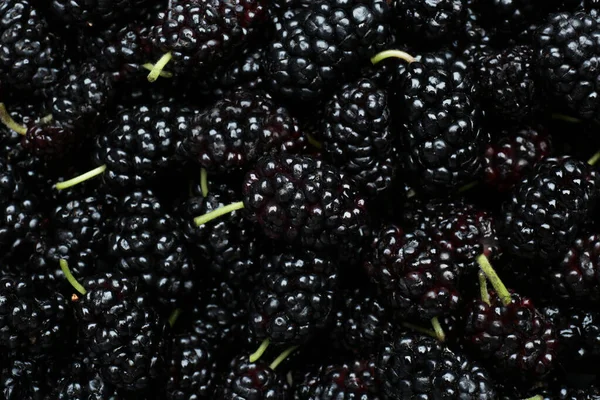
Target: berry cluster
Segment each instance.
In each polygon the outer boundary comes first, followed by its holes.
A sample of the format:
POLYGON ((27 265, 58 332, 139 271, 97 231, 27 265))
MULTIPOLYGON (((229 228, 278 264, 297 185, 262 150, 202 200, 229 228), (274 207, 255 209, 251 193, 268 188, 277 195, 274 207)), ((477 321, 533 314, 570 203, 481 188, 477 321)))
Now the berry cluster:
POLYGON ((0 399, 15 400, 597 400, 600 396, 600 174, 595 164, 600 160, 600 0, 1 0, 0 5, 0 381, 0 399))

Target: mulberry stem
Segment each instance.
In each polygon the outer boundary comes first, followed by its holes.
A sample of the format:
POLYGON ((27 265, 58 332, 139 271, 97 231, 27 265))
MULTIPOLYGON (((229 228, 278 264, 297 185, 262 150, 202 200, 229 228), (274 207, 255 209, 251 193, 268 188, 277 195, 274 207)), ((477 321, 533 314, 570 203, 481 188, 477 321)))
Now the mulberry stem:
POLYGON ((208 193, 209 193, 208 184, 207 171, 205 168, 201 168, 200 180, 202 195, 203 197, 207 197, 208 193))
POLYGON ((320 142, 311 135, 309 134, 305 135, 307 136, 308 143, 310 144, 314 147, 320 150, 321 148, 322 150, 323 146, 321 142, 320 142))
POLYGON ((458 193, 463 193, 475 187, 480 182, 475 181, 465 184, 465 185, 458 189, 458 193))
POLYGON ((511 296, 508 290, 502 282, 490 263, 487 257, 483 254, 477 257, 477 261, 481 268, 481 269, 494 288, 501 300, 504 305, 507 305, 511 303, 511 296))
POLYGON ((445 333, 439 321, 438 317, 434 317, 431 321, 432 325, 434 329, 435 336, 440 342, 444 342, 446 339, 445 333))
POLYGON ((239 201, 217 209, 201 216, 195 218, 194 221, 197 226, 200 226, 208 222, 221 216, 243 208, 245 207, 243 201, 239 201))
POLYGON ((536 396, 525 399, 523 400, 543 400, 543 396, 541 395, 536 395, 536 396))
POLYGON ((58 190, 62 190, 76 185, 97 176, 102 174, 106 169, 106 164, 96 168, 83 174, 69 180, 55 184, 55 188, 58 190))
POLYGON ((290 354, 296 350, 299 346, 292 346, 281 353, 269 366, 270 370, 275 370, 290 354))
POLYGON ((78 282, 72 274, 68 266, 68 262, 64 259, 60 259, 59 261, 60 267, 63 273, 68 281, 73 287, 76 291, 83 295, 87 293, 86 289, 78 282))
POLYGON ((479 281, 481 296, 482 301, 487 304, 489 305, 491 304, 487 285, 487 279, 485 274, 481 271, 480 271, 478 275, 479 275, 479 281))
MULTIPOLYGON (((170 72, 166 71, 160 71, 159 74, 160 77, 167 78, 172 78, 173 76, 174 75, 170 72)), ((154 64, 151 63, 147 63, 142 65, 143 68, 150 71, 153 71, 154 67, 154 64)))
POLYGON ((409 323, 405 322, 401 325, 409 329, 411 329, 415 331, 432 337, 437 339, 437 334, 433 330, 425 328, 422 327, 411 323, 409 323))
POLYGON ((172 58, 172 54, 173 53, 169 52, 165 54, 155 63, 147 78, 149 82, 155 82, 158 78, 164 68, 169 62, 172 58))
POLYGON ((270 338, 269 340, 268 338, 264 340, 256 351, 250 355, 249 360, 252 364, 253 363, 260 359, 270 345, 270 338))
POLYGON ((8 112, 4 104, 5 103, 0 103, 0 121, 8 128, 16 132, 21 135, 25 135, 27 131, 26 127, 15 122, 8 112))
POLYGON ((371 62, 375 65, 385 59, 395 57, 393 58, 398 58, 403 60, 409 63, 409 64, 415 61, 415 58, 409 54, 403 51, 399 50, 386 50, 377 54, 371 58, 371 62))
POLYGON ((170 316, 168 320, 170 326, 173 327, 182 311, 180 308, 176 308, 170 316))
POLYGON ((571 123, 580 123, 583 122, 579 119, 566 115, 558 113, 553 113, 552 115, 552 119, 561 120, 571 123))
POLYGON ((586 162, 590 165, 593 166, 597 163, 600 158, 600 151, 596 153, 586 162))
POLYGON ((41 119, 41 121, 43 124, 47 124, 53 121, 53 115, 51 114, 49 114, 45 116, 41 119))

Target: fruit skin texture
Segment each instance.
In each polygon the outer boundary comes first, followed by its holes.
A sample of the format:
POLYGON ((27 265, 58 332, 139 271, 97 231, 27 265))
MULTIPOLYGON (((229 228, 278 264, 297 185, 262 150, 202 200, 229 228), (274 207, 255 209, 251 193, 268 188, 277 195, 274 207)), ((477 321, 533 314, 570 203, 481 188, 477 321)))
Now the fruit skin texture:
POLYGON ((41 90, 52 87, 60 78, 63 67, 62 61, 65 47, 52 31, 45 19, 33 5, 34 1, 26 0, 5 0, 0 5, 0 55, 0 80, 6 85, 24 95, 33 93, 41 95, 41 90))
POLYGON ((149 0, 56 0, 52 0, 51 6, 54 13, 63 23, 74 23, 82 25, 92 25, 95 23, 105 23, 121 19, 134 13, 140 9, 144 9, 143 7, 149 0))
POLYGON ((395 174, 395 166, 397 157, 393 144, 393 135, 391 131, 391 117, 387 93, 383 90, 373 81, 367 78, 362 78, 357 81, 346 84, 332 97, 326 105, 323 121, 323 134, 321 139, 324 145, 326 158, 343 172, 360 188, 371 197, 386 190, 391 184, 395 174))
POLYGON ((551 137, 541 128, 525 126, 520 128, 503 130, 497 142, 488 144, 485 153, 484 181, 489 187, 501 192, 507 192, 522 181, 530 172, 536 164, 551 154, 552 148, 551 137))
POLYGON ((331 364, 320 367, 318 371, 306 375, 305 380, 294 389, 294 400, 311 400, 315 399, 324 400, 379 400, 379 383, 376 377, 376 364, 374 360, 362 360, 358 359, 351 362, 340 364, 331 364))
POLYGON ((242 91, 231 93, 195 117, 191 124, 191 129, 183 139, 177 150, 184 159, 194 161, 211 173, 225 174, 240 171, 245 171, 261 157, 270 153, 295 153, 304 149, 305 139, 298 130, 297 122, 284 107, 277 105, 267 93, 259 91, 242 91))
POLYGON ((198 336, 192 333, 187 333, 172 337, 171 355, 169 363, 169 378, 166 384, 166 400, 209 398, 213 388, 217 368, 217 364, 214 353, 209 344, 198 336))
POLYGON ((119 388, 130 391, 142 391, 151 385, 164 379, 164 371, 167 347, 166 340, 167 325, 150 305, 150 301, 137 278, 127 278, 118 274, 106 273, 83 279, 80 283, 88 292, 84 295, 79 295, 73 305, 79 330, 79 336, 93 363, 99 368, 104 379, 119 388))
POLYGON ((250 221, 258 223, 267 237, 314 250, 334 249, 347 245, 355 244, 363 240, 366 217, 365 202, 355 192, 338 170, 320 160, 307 156, 290 155, 282 154, 262 157, 244 179, 243 190, 244 213, 250 221))
POLYGON ((482 170, 483 155, 483 147, 487 140, 487 135, 481 128, 481 111, 476 100, 477 89, 471 78, 467 64, 452 54, 434 54, 425 57, 406 66, 395 87, 395 95, 403 116, 400 126, 402 164, 406 170, 406 176, 411 184, 420 191, 430 193, 456 191, 461 187, 477 179, 482 170))
POLYGON ((490 305, 479 299, 475 299, 467 306, 465 321, 465 344, 478 359, 487 360, 493 370, 498 371, 498 378, 530 381, 544 376, 550 372, 554 367, 559 344, 554 326, 535 308, 530 299, 511 293, 511 302, 506 306, 494 292, 490 292, 490 305))
POLYGON ((361 64, 387 46, 391 36, 390 26, 391 8, 386 0, 320 0, 309 3, 305 8, 297 4, 273 17, 274 36, 267 50, 267 85, 272 93, 290 102, 306 103, 318 100, 325 91, 330 91, 332 87, 358 73, 361 64), (317 43, 308 47, 306 43, 317 43))
POLYGON ((570 110, 577 118, 598 120, 600 109, 599 90, 596 70, 593 66, 596 60, 600 55, 600 43, 597 39, 600 29, 600 10, 593 9, 588 12, 564 13, 559 13, 551 15, 547 22, 539 27, 535 35, 536 53, 536 62, 541 83, 548 94, 557 101, 557 107, 570 110))
POLYGON ((480 96, 484 104, 483 109, 490 112, 491 116, 503 120, 519 121, 533 116, 541 109, 537 85, 534 79, 534 50, 528 46, 517 46, 493 53, 479 60, 476 72, 480 96))
POLYGON ((216 390, 217 398, 225 400, 255 399, 268 400, 284 400, 288 398, 287 393, 289 389, 287 384, 276 372, 269 368, 267 363, 262 359, 254 363, 248 361, 249 355, 243 355, 234 358, 226 369, 222 380, 218 385, 216 390))
POLYGON ((79 400, 83 399, 90 400, 112 400, 118 398, 118 393, 115 387, 105 382, 99 372, 92 367, 88 358, 82 353, 74 355, 74 359, 70 360, 65 373, 57 383, 54 395, 57 400, 79 400))
POLYGON ((305 343, 327 327, 333 316, 332 312, 338 281, 337 264, 311 251, 294 252, 286 250, 272 255, 262 255, 261 260, 261 276, 256 289, 251 297, 249 309, 249 330, 255 342, 259 343, 268 338, 274 344, 291 346, 305 343))
POLYGON ((594 168, 587 163, 565 156, 557 158, 548 158, 538 163, 534 170, 514 189, 511 197, 503 206, 503 215, 499 222, 499 232, 503 248, 516 257, 524 259, 534 259, 551 260, 561 256, 569 247, 592 215, 599 196, 599 177, 594 168))
POLYGON ((379 294, 386 302, 393 311, 406 318, 417 318, 427 322, 434 317, 446 315, 458 310, 461 300, 461 296, 457 288, 461 272, 458 266, 453 262, 451 254, 432 241, 430 237, 423 231, 415 231, 407 234, 400 227, 389 225, 382 228, 373 241, 371 259, 364 264, 372 282, 376 285, 379 294))
POLYGON ((493 400, 497 398, 494 387, 487 373, 476 364, 470 362, 461 355, 453 352, 444 346, 436 338, 410 333, 405 333, 399 335, 393 340, 383 346, 376 361, 378 379, 381 383, 381 390, 382 398, 388 400, 404 399, 409 400, 466 399, 493 400))
POLYGON ((171 0, 167 9, 158 14, 157 20, 152 29, 151 39, 158 56, 168 52, 172 53, 173 60, 168 64, 168 70, 181 74, 188 72, 197 73, 217 65, 229 59, 249 44, 253 37, 260 29, 267 17, 267 9, 265 0, 171 0))

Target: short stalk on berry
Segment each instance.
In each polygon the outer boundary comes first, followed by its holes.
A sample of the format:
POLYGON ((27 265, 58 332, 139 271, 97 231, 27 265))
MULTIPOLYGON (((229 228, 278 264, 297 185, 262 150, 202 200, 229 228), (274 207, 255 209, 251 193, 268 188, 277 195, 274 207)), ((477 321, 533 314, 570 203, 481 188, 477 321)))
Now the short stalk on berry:
POLYGON ((434 329, 435 336, 440 342, 444 342, 446 339, 445 333, 439 321, 438 317, 433 317, 431 321, 432 325, 434 329))
POLYGON ((270 345, 270 338, 269 340, 268 338, 264 340, 256 351, 250 355, 249 360, 252 364, 253 363, 260 359, 270 345))
POLYGON ((8 112, 4 104, 0 102, 0 121, 8 128, 24 136, 27 132, 27 127, 20 125, 16 122, 13 119, 8 112))
POLYGON ((460 188, 459 187, 458 193, 463 193, 475 187, 480 182, 474 181, 467 184, 466 184, 460 188))
POLYGON ((582 121, 580 119, 570 116, 558 113, 553 113, 552 115, 552 119, 561 120, 571 123, 581 123, 582 121))
POLYGON ((270 370, 275 370, 287 357, 299 347, 298 345, 289 348, 282 352, 269 366, 270 370))
POLYGON ((194 221, 197 226, 201 226, 208 222, 221 216, 243 208, 245 207, 243 201, 239 201, 241 202, 236 202, 219 208, 213 211, 203 215, 195 218, 194 221))
POLYGON ((388 58, 398 58, 403 60, 410 64, 415 61, 415 58, 411 55, 403 51, 399 50, 386 50, 377 54, 371 58, 371 61, 374 65, 388 58))
POLYGON ((58 190, 63 190, 71 187, 95 177, 100 175, 105 172, 107 165, 103 165, 83 174, 69 180, 55 184, 55 188, 58 190))
POLYGON ((410 329, 428 336, 430 336, 437 339, 438 338, 436 332, 430 329, 425 328, 411 323, 405 322, 401 324, 406 328, 410 329))
POLYGON ((155 82, 161 74, 161 73, 165 66, 169 63, 172 58, 172 53, 168 52, 161 57, 153 67, 149 74, 147 78, 149 82, 155 82))
POLYGON ((593 166, 597 163, 600 158, 600 151, 596 153, 586 162, 590 165, 593 166))
POLYGON ((321 142, 320 142, 310 134, 306 134, 308 143, 319 150, 323 148, 323 146, 321 142))
POLYGON ((487 278, 485 274, 481 271, 480 271, 478 275, 479 277, 479 281, 481 296, 482 301, 488 305, 492 304, 491 303, 487 285, 487 278))
MULTIPOLYGON (((173 76, 174 75, 170 72, 166 71, 160 71, 159 76, 165 78, 172 78, 173 76)), ((150 63, 147 63, 142 65, 143 68, 149 71, 153 71, 154 67, 154 64, 150 63)))
POLYGON ((69 268, 68 263, 65 259, 60 259, 59 263, 60 267, 66 278, 76 291, 83 295, 87 293, 86 289, 78 282, 72 274, 69 268))
POLYGON ((499 277, 493 268, 485 254, 483 254, 477 257, 477 261, 481 269, 488 279, 492 285, 504 305, 507 305, 511 303, 511 296, 508 290, 499 277))
POLYGON ((523 400, 543 400, 543 396, 541 395, 536 395, 536 396, 525 399, 523 400))
POLYGON ((173 327, 175 324, 182 311, 180 308, 176 308, 170 316, 168 320, 170 327, 173 327))
POLYGON ((47 124, 53 121, 53 115, 51 114, 49 114, 45 116, 39 121, 43 124, 47 124))
POLYGON ((202 194, 203 197, 207 197, 208 193, 209 193, 208 184, 207 170, 205 168, 201 168, 200 181, 201 188, 202 194))

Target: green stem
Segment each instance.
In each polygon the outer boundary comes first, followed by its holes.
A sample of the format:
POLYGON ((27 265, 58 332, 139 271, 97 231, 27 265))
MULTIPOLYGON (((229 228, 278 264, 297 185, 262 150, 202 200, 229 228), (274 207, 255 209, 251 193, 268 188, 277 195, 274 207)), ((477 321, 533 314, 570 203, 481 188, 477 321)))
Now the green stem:
POLYGON ((103 165, 85 173, 81 175, 66 181, 55 184, 55 188, 58 190, 62 190, 76 185, 92 178, 96 176, 100 175, 106 170, 107 166, 103 165))
POLYGON ((170 316, 168 320, 170 326, 173 327, 182 311, 180 308, 176 308, 170 316))
POLYGON ((53 121, 53 115, 51 114, 49 114, 47 115, 41 119, 41 121, 43 124, 47 124, 53 121))
POLYGON ((149 74, 147 78, 149 82, 155 82, 164 68, 169 62, 172 58, 172 53, 168 52, 161 57, 153 67, 149 74))
POLYGON ((239 202, 233 203, 226 206, 222 207, 203 215, 195 218, 194 221, 198 227, 208 222, 221 216, 243 208, 245 207, 243 201, 239 202))
POLYGON ((386 50, 377 54, 371 58, 371 62, 375 65, 385 59, 395 57, 393 58, 398 58, 410 63, 414 62, 415 58, 409 54, 403 51, 399 50, 386 50))
POLYGON ((543 400, 543 396, 541 395, 536 395, 536 396, 525 399, 523 400, 543 400))
POLYGON ((0 102, 0 121, 8 128, 22 135, 25 135, 27 131, 27 128, 15 122, 8 112, 4 104, 0 102))
POLYGON ((416 196, 416 191, 414 189, 410 189, 407 193, 406 198, 409 199, 415 196, 416 196))
POLYGON ((558 113, 553 113, 552 116, 553 119, 561 120, 572 123, 581 123, 581 120, 570 116, 558 113))
POLYGON ((309 143, 310 144, 314 147, 320 150, 320 149, 324 148, 323 147, 322 143, 315 139, 312 135, 308 134, 306 135, 309 143))
POLYGON ((290 354, 296 350, 299 346, 292 346, 281 353, 269 366, 270 370, 275 370, 290 354))
POLYGON ((207 171, 205 168, 201 168, 200 180, 201 188, 202 193, 203 197, 207 197, 208 193, 209 193, 208 184, 207 171))
POLYGON ((474 181, 467 184, 466 184, 460 188, 459 187, 458 193, 463 193, 471 189, 477 185, 479 183, 476 181, 474 181))
POLYGON ((478 275, 479 275, 479 280, 481 296, 482 301, 489 305, 491 304, 487 285, 487 279, 485 274, 481 271, 480 271, 478 275))
POLYGON ((265 352, 269 346, 270 342, 270 338, 269 340, 268 338, 263 341, 259 347, 254 353, 250 355, 249 360, 252 363, 256 362, 259 358, 260 359, 265 352))
POLYGON ((87 293, 86 289, 78 282, 72 274, 68 266, 68 262, 64 259, 60 259, 59 261, 60 267, 66 278, 76 291, 83 295, 87 293))
POLYGON ((600 151, 596 153, 586 162, 590 165, 593 166, 597 163, 600 158, 600 151))
MULTIPOLYGON (((174 75, 170 72, 166 71, 160 71, 159 74, 160 77, 167 78, 172 78, 173 76, 174 75)), ((143 68, 150 71, 153 71, 154 67, 154 64, 151 63, 147 63, 142 65, 143 68)))
POLYGON ((432 325, 434 329, 435 336, 440 342, 444 342, 446 339, 445 333, 439 321, 438 317, 434 317, 431 321, 432 325))
POLYGON ((401 324, 407 328, 415 331, 432 337, 437 339, 437 335, 435 331, 410 323, 405 322, 401 324))
POLYGON ((493 268, 486 256, 482 254, 477 259, 478 264, 480 265, 481 269, 488 279, 494 288, 501 300, 504 305, 507 305, 511 303, 511 296, 509 292, 493 268))

